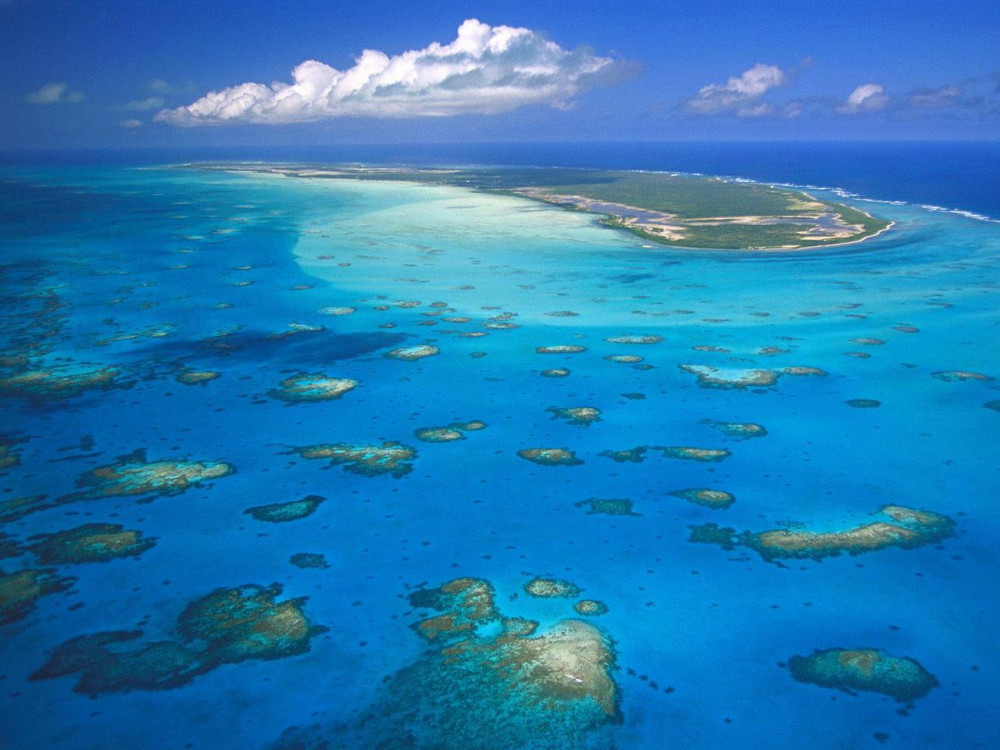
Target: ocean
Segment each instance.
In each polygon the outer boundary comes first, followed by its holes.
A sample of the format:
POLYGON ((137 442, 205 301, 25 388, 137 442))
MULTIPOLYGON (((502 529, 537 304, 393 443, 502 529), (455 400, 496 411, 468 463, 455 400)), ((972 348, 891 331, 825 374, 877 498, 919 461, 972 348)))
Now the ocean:
POLYGON ((993 507, 1000 403, 997 313, 1000 200, 998 144, 544 144, 7 155, 0 173, 0 286, 5 314, 0 379, 0 717, 0 745, 15 748, 665 748, 990 748, 1000 744, 991 714, 1000 686, 1000 655, 995 646, 1000 529, 993 507), (284 178, 170 166, 215 159, 414 164, 499 164, 683 171, 800 185, 896 222, 889 233, 856 245, 799 253, 740 253, 657 247, 598 225, 595 217, 516 198, 441 186, 284 178), (831 652, 854 681, 825 665, 821 652, 831 652))

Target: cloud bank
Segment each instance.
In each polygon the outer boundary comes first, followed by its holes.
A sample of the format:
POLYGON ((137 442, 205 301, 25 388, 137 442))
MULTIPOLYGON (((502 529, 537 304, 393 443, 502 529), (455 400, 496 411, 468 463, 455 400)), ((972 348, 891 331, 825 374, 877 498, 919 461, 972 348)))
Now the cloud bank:
POLYGON ((543 103, 558 107, 571 106, 570 99, 585 89, 618 81, 627 73, 628 65, 608 57, 598 57, 584 47, 569 51, 528 29, 488 25, 471 18, 460 25, 456 40, 446 45, 435 42, 426 47, 392 56, 377 50, 364 50, 353 67, 342 71, 315 60, 307 60, 293 69, 291 83, 276 82, 269 85, 251 82, 208 93, 190 105, 159 111, 155 120, 181 126, 239 122, 267 124, 280 124, 349 116, 361 116, 386 118, 437 117, 467 114, 496 114, 527 105, 543 103))
POLYGON ((738 77, 730 77, 725 84, 709 84, 701 88, 695 96, 684 103, 687 110, 696 114, 713 115, 729 112, 734 112, 741 117, 757 117, 775 114, 777 110, 773 105, 761 100, 764 94, 773 88, 787 84, 790 76, 777 66, 758 63, 738 77))
POLYGON ((82 101, 84 97, 81 92, 70 90, 67 83, 63 82, 55 82, 51 83, 47 83, 37 90, 27 94, 24 98, 28 103, 45 105, 78 103, 82 101))

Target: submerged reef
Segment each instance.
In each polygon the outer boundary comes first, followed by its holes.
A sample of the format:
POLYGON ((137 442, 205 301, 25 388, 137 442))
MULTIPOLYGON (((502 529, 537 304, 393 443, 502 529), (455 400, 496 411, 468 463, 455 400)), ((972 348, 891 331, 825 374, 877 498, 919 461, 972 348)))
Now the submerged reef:
POLYGON ((663 455, 669 458, 698 461, 703 462, 716 462, 721 461, 731 455, 730 451, 722 449, 713 449, 683 446, 672 446, 664 447, 656 446, 655 449, 661 451, 663 455))
POLYGON ((185 370, 177 375, 176 379, 179 383, 187 385, 204 385, 211 381, 220 377, 222 373, 215 371, 203 371, 185 370))
POLYGON ((634 364, 642 362, 644 358, 638 355, 609 355, 603 358, 612 362, 624 364, 634 364))
POLYGON ((602 452, 600 455, 621 463, 627 462, 640 463, 645 460, 645 455, 649 450, 658 451, 667 458, 705 462, 716 462, 721 461, 731 455, 730 451, 723 449, 714 449, 685 446, 638 446, 631 449, 614 451, 610 450, 602 452))
POLYGON ((870 399, 858 398, 860 399, 851 399, 844 402, 852 408, 876 408, 881 406, 881 401, 870 399))
POLYGON ((543 354, 557 354, 582 353, 587 351, 586 347, 578 345, 554 345, 550 346, 544 346, 536 347, 536 353, 543 354))
POLYGON ((54 507, 53 504, 46 503, 47 495, 34 495, 22 497, 0 500, 0 523, 4 523, 16 520, 34 512, 54 507))
POLYGON ((555 378, 568 377, 572 372, 565 368, 544 369, 541 373, 542 377, 555 378))
POLYGON ((775 385, 781 373, 773 370, 753 369, 721 369, 713 366, 682 364, 677 366, 683 371, 697 376, 697 381, 700 386, 708 388, 737 389, 743 389, 757 387, 767 387, 775 385))
POLYGON ((579 587, 568 581, 560 579, 543 577, 536 577, 524 585, 524 589, 530 596, 541 598, 573 598, 579 595, 581 591, 579 587))
POLYGON ((604 340, 607 342, 617 344, 640 344, 644 345, 660 343, 664 340, 662 336, 656 335, 625 335, 621 336, 609 337, 604 340))
POLYGON ((27 548, 36 555, 41 563, 45 565, 78 564, 92 562, 106 562, 117 558, 136 557, 156 545, 156 537, 144 538, 141 531, 125 529, 123 526, 114 524, 86 524, 75 528, 54 533, 31 536, 28 541, 36 541, 27 548))
POLYGON ((638 446, 632 449, 627 449, 615 451, 610 450, 604 451, 599 455, 620 463, 630 462, 633 463, 640 463, 644 460, 647 447, 643 446, 638 446))
POLYGON ((305 459, 328 459, 332 465, 343 465, 345 469, 351 472, 367 476, 388 474, 395 478, 400 478, 412 471, 412 461, 417 454, 415 449, 397 442, 387 442, 380 446, 359 444, 323 444, 294 449, 305 459))
POLYGON ((486 428, 487 425, 481 421, 471 421, 469 422, 459 422, 453 423, 445 427, 429 428, 422 428, 415 430, 414 434, 417 439, 427 442, 448 442, 465 439, 465 431, 478 431, 486 428))
POLYGON ((600 410, 594 407, 585 406, 583 407, 552 407, 546 410, 553 415, 553 419, 559 419, 564 420, 567 424, 586 427, 595 422, 601 421, 601 414, 600 410))
POLYGON ((289 728, 273 746, 274 750, 337 747, 404 748, 475 748, 479 750, 505 750, 519 748, 610 746, 609 730, 621 721, 617 686, 612 676, 616 658, 610 641, 600 629, 580 620, 562 620, 538 634, 538 622, 504 617, 495 606, 493 586, 481 579, 459 578, 436 589, 418 590, 409 595, 415 608, 435 611, 435 615, 412 626, 428 643, 428 648, 413 662, 386 678, 379 698, 357 718, 345 723, 289 728))
POLYGON ((767 435, 767 430, 761 425, 753 423, 737 423, 711 420, 706 418, 703 423, 712 425, 729 437, 741 439, 746 439, 756 437, 762 437, 767 435))
POLYGON ((414 346, 394 349, 388 352, 383 355, 387 358, 405 361, 416 361, 421 359, 439 354, 440 350, 436 347, 431 345, 418 345, 414 346))
POLYGON ((879 514, 888 520, 875 521, 840 531, 776 530, 737 533, 732 529, 720 528, 712 524, 701 527, 693 527, 690 541, 717 543, 724 547, 743 546, 754 550, 764 559, 769 561, 785 558, 811 558, 817 560, 843 554, 856 555, 892 547, 910 549, 936 543, 954 534, 954 522, 949 517, 928 511, 911 509, 902 506, 888 505, 880 509, 879 514))
POLYGON ((169 495, 181 493, 195 484, 227 476, 235 472, 233 465, 221 462, 171 461, 147 461, 145 451, 139 450, 121 458, 115 463, 97 468, 79 478, 75 484, 82 490, 58 498, 57 503, 96 500, 111 497, 122 497, 152 495, 169 495))
POLYGON ((358 381, 346 378, 333 378, 321 373, 313 374, 299 374, 286 379, 280 383, 280 387, 269 391, 269 396, 291 403, 312 402, 338 399, 345 393, 357 387, 358 381))
POLYGON ((10 573, 0 572, 0 626, 22 619, 32 611, 41 597, 69 589, 76 580, 75 578, 58 576, 54 569, 23 569, 10 573))
POLYGON ((940 380, 947 382, 978 381, 987 382, 994 380, 992 376, 970 371, 940 371, 932 373, 932 376, 940 380))
POLYGON ((588 508, 587 515, 595 515, 636 516, 641 515, 633 511, 633 501, 628 499, 606 499, 593 498, 575 503, 575 507, 588 508))
POLYGON ((536 448, 532 449, 524 449, 517 452, 517 455, 522 458, 544 466, 573 466, 583 464, 582 460, 577 458, 573 452, 564 448, 536 448))
POLYGON ((277 503, 251 507, 244 510, 245 514, 251 515, 255 520, 276 523, 287 522, 305 518, 312 514, 326 498, 318 495, 309 495, 300 500, 281 503, 277 503))
POLYGON ((735 501, 735 497, 728 492, 720 490, 691 488, 671 492, 670 495, 681 498, 693 503, 713 509, 725 509, 731 506, 735 501))
POLYGON ((409 600, 415 608, 439 610, 442 614, 419 621, 413 627, 416 632, 428 641, 437 642, 466 637, 482 625, 497 620, 500 616, 495 604, 495 591, 489 581, 473 578, 457 578, 436 589, 421 589, 410 595, 409 600))
POLYGON ((783 373, 794 376, 826 376, 828 373, 822 369, 804 366, 794 366, 792 367, 787 367, 782 370, 783 373))
POLYGON ((305 653, 309 648, 311 638, 327 630, 311 623, 302 611, 306 598, 276 601, 283 588, 278 584, 267 587, 250 584, 230 589, 218 589, 190 603, 179 616, 176 623, 176 635, 172 640, 153 642, 142 641, 143 631, 109 631, 75 637, 55 648, 46 663, 31 676, 31 680, 49 679, 81 673, 73 691, 93 696, 104 693, 121 693, 133 690, 155 690, 176 688, 224 664, 232 664, 251 659, 277 659, 305 653))
POLYGON ((580 600, 574 604, 574 610, 579 614, 586 616, 599 616, 607 613, 609 609, 605 603, 597 600, 580 600))
POLYGON ((305 569, 313 568, 316 569, 325 569, 331 567, 322 553, 295 553, 289 559, 290 563, 300 568, 305 569))
POLYGON ((0 470, 14 468, 20 464, 20 452, 14 451, 14 446, 23 441, 16 440, 0 436, 0 470))
POLYGON ((908 703, 922 697, 939 684, 937 679, 916 660, 906 657, 896 657, 878 649, 836 649, 818 650, 809 656, 792 656, 787 664, 795 681, 835 688, 854 695, 856 691, 877 692, 891 697, 897 701, 908 703))
POLYGON ((28 371, 0 379, 0 397, 16 397, 35 402, 55 401, 75 397, 88 390, 95 389, 106 390, 115 386, 120 371, 112 366, 99 369, 72 373, 63 373, 56 369, 28 371))

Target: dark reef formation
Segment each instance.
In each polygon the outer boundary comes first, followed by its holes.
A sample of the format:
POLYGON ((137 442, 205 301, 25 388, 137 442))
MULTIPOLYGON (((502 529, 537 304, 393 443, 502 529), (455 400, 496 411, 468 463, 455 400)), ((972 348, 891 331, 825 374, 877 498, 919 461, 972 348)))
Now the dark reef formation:
POLYGON ((691 488, 670 492, 672 496, 678 497, 699 505, 713 509, 725 509, 731 506, 735 501, 735 497, 728 492, 720 490, 701 488, 691 488))
POLYGON ((386 474, 399 479, 413 470, 412 462, 417 456, 416 450, 408 446, 395 442, 387 442, 380 446, 359 444, 322 444, 294 449, 305 459, 328 459, 332 465, 343 465, 347 471, 366 476, 374 476, 386 474))
POLYGON ((540 632, 538 622, 506 617, 496 608, 493 585, 481 579, 459 578, 434 589, 420 589, 409 595, 413 607, 435 613, 415 624, 413 629, 427 641, 429 647, 416 661, 386 678, 377 701, 349 724, 289 728, 271 748, 280 750, 345 747, 394 749, 411 748, 471 748, 489 750, 611 747, 610 732, 621 721, 618 687, 614 681, 615 655, 611 642, 601 630, 576 618, 560 621, 540 632))
POLYGON ((73 691, 92 696, 104 693, 121 693, 133 690, 160 690, 180 687, 224 664, 234 664, 250 659, 279 659, 304 653, 309 650, 310 640, 326 629, 312 624, 302 611, 306 598, 277 600, 283 589, 278 583, 268 587, 251 584, 229 589, 218 589, 190 603, 178 617, 173 640, 151 642, 142 640, 143 631, 108 631, 74 637, 55 648, 46 663, 31 676, 31 680, 49 679, 81 673, 73 691))
POLYGON ((570 425, 586 427, 596 422, 601 421, 601 411, 595 407, 584 406, 582 407, 551 407, 547 411, 553 414, 553 419, 559 419, 564 421, 570 425))
POLYGON ((316 495, 309 495, 299 500, 282 503, 277 503, 247 508, 244 513, 252 516, 255 520, 276 523, 287 522, 301 519, 307 517, 317 510, 320 505, 326 498, 316 495))
POLYGON ((156 544, 156 538, 144 538, 141 531, 125 529, 122 525, 93 523, 50 534, 43 534, 30 537, 28 541, 35 541, 28 548, 45 565, 78 564, 92 562, 105 562, 119 558, 139 556, 156 544))
POLYGON ((30 569, 26 568, 10 573, 0 572, 0 626, 23 618, 33 610, 40 597, 70 589, 76 578, 59 576, 54 569, 30 569))
POLYGON ((828 649, 814 652, 811 656, 791 656, 788 665, 793 678, 798 681, 841 690, 853 694, 857 691, 875 692, 887 695, 900 702, 911 702, 922 697, 939 684, 936 678, 917 661, 906 657, 896 657, 877 649, 828 649))
POLYGON ((321 373, 314 374, 299 374, 283 380, 278 388, 271 390, 268 395, 274 398, 293 403, 315 402, 338 399, 344 394, 354 389, 358 384, 357 380, 345 378, 333 378, 321 373))
POLYGON ((575 503, 575 507, 588 508, 587 515, 634 516, 642 515, 633 511, 633 501, 628 499, 607 499, 592 498, 575 503))
POLYGON ((518 456, 529 461, 546 466, 574 466, 584 463, 580 458, 579 460, 571 450, 563 448, 535 448, 531 449, 524 449, 517 452, 518 456))
POLYGON ((180 493, 198 483, 227 476, 235 472, 235 468, 229 464, 220 462, 176 461, 147 461, 145 451, 140 450, 122 457, 115 463, 97 468, 79 478, 76 483, 82 490, 58 498, 57 503, 64 503, 103 499, 109 497, 140 497, 148 495, 171 495, 180 493))
POLYGON ((739 546, 751 548, 767 561, 785 558, 811 558, 817 560, 843 554, 856 555, 892 547, 910 549, 936 543, 954 534, 954 522, 946 516, 928 511, 889 505, 882 508, 878 514, 889 520, 880 520, 839 531, 777 530, 738 533, 733 529, 710 524, 693 527, 689 541, 713 543, 728 549, 739 546))

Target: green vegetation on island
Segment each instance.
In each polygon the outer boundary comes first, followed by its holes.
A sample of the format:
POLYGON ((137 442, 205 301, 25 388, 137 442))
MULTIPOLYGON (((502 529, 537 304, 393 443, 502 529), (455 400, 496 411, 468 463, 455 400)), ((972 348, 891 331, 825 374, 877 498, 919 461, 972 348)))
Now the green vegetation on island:
POLYGON ((818 199, 798 190, 738 180, 663 172, 609 171, 563 168, 447 168, 284 165, 217 165, 199 165, 205 168, 269 173, 305 178, 415 182, 460 187, 539 200, 560 207, 602 216, 600 224, 627 231, 658 244, 701 249, 796 250, 858 242, 888 229, 892 223, 847 205, 818 199))

